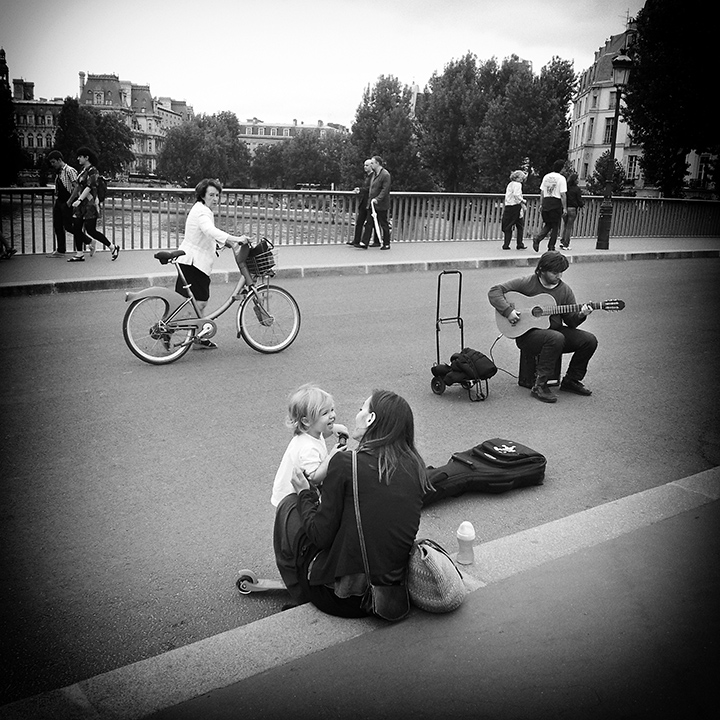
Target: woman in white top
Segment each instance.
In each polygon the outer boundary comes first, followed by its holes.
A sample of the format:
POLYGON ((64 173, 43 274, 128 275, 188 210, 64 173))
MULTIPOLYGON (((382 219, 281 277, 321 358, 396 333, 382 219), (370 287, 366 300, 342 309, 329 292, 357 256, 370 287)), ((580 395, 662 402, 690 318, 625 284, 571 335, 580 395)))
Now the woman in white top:
MULTIPOLYGON (((190 285, 201 315, 209 299, 210 274, 216 258, 222 248, 250 242, 248 236, 234 236, 215 227, 213 214, 217 211, 222 186, 217 180, 205 178, 195 188, 196 201, 186 219, 184 239, 179 248, 185 252, 178 260, 187 281, 190 285)), ((198 348, 214 349, 218 346, 208 339, 196 340, 198 348)), ((180 294, 189 297, 182 281, 178 276, 175 289, 180 294)))
POLYGON ((516 170, 511 173, 510 180, 505 193, 505 204, 502 219, 502 231, 504 235, 504 241, 502 249, 509 250, 512 236, 513 227, 517 228, 517 235, 516 242, 518 250, 527 248, 523 243, 524 223, 524 211, 526 204, 522 194, 522 184, 527 176, 524 171, 516 170))

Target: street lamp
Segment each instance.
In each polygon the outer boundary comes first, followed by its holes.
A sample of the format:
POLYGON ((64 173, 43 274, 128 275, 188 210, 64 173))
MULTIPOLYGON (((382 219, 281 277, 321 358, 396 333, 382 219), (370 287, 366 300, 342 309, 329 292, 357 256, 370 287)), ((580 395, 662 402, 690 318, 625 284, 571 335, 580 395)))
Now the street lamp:
POLYGON ((601 205, 598 227, 598 234, 596 246, 597 250, 609 249, 609 240, 613 209, 612 202, 612 196, 615 156, 620 107, 622 92, 628 82, 633 63, 631 58, 622 52, 612 60, 612 79, 617 91, 614 118, 611 134, 610 161, 606 171, 606 179, 604 195, 604 199, 601 205))

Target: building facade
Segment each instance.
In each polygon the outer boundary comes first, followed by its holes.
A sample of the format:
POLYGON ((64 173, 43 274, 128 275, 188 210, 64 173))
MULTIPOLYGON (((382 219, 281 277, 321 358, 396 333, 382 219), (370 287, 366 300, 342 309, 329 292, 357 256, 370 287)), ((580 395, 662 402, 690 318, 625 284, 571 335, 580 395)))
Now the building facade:
POLYGON ((320 119, 316 125, 306 125, 296 120, 289 124, 277 123, 266 123, 253 117, 240 125, 239 134, 240 140, 247 144, 250 152, 254 154, 258 146, 272 144, 293 138, 303 131, 311 131, 317 133, 321 137, 326 137, 330 134, 347 132, 347 129, 340 125, 332 123, 326 124, 320 119))
POLYGON ((167 132, 193 116, 193 108, 183 101, 177 101, 167 97, 153 98, 148 85, 141 85, 121 80, 115 74, 87 74, 79 72, 79 101, 81 105, 91 106, 102 112, 113 112, 119 114, 132 131, 133 139, 132 149, 136 159, 128 171, 140 175, 154 175, 157 168, 157 161, 167 132))
MULTIPOLYGON (((611 37, 596 53, 593 65, 580 75, 577 94, 573 102, 570 134, 569 161, 578 176, 578 184, 584 188, 594 172, 597 160, 606 152, 610 151, 616 104, 618 100, 617 88, 613 83, 612 59, 623 51, 631 55, 636 32, 634 22, 629 20, 626 32, 611 37)), ((615 158, 625 170, 626 188, 629 194, 659 196, 658 190, 646 182, 641 169, 642 147, 635 143, 627 125, 623 120, 621 111, 617 132, 615 158)), ((686 182, 689 198, 695 190, 698 196, 705 196, 708 173, 712 159, 711 155, 692 152, 686 158, 689 166, 686 182)))

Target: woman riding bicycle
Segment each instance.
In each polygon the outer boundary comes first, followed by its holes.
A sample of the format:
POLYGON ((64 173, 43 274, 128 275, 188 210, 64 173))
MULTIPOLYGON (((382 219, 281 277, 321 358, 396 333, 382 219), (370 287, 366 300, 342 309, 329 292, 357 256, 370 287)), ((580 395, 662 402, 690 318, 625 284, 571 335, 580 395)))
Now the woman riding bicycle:
MULTIPOLYGON (((220 249, 249 243, 249 239, 246 235, 234 236, 215 227, 214 214, 217 210, 222 187, 218 180, 206 178, 199 182, 195 189, 196 201, 187 216, 183 243, 178 248, 186 253, 176 261, 183 266, 182 270, 196 300, 199 313, 201 316, 209 299, 210 274, 220 249)), ((213 349, 218 346, 209 339, 200 339, 195 341, 197 348, 213 349)), ((190 297, 180 277, 178 277, 175 288, 176 292, 185 297, 190 297)))

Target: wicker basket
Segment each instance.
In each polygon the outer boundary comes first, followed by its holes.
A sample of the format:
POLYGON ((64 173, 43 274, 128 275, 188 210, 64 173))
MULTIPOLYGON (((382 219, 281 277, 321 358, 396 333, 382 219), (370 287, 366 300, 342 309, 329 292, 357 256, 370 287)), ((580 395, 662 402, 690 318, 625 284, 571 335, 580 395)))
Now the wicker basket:
POLYGON ((271 241, 263 238, 258 244, 251 248, 248 256, 246 260, 246 264, 249 271, 254 277, 259 277, 272 274, 272 268, 276 265, 275 248, 271 241))

